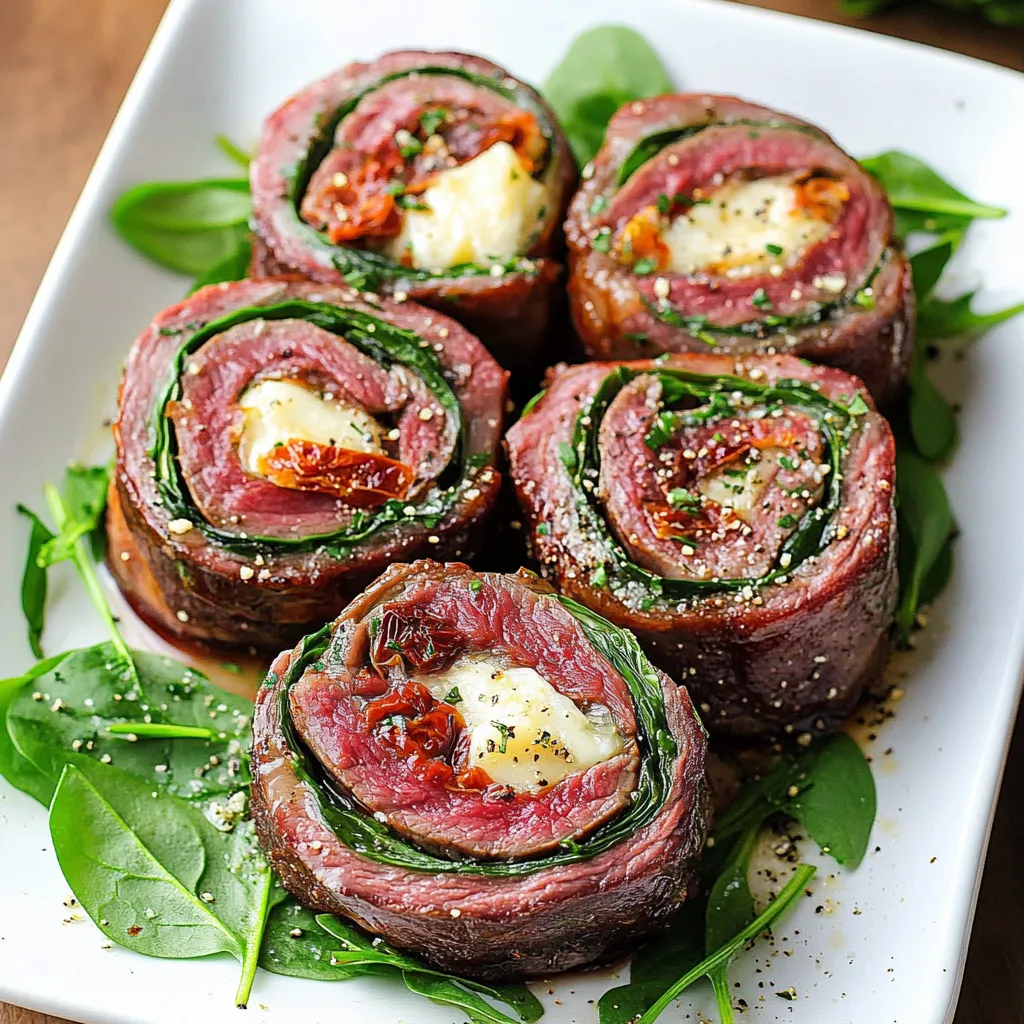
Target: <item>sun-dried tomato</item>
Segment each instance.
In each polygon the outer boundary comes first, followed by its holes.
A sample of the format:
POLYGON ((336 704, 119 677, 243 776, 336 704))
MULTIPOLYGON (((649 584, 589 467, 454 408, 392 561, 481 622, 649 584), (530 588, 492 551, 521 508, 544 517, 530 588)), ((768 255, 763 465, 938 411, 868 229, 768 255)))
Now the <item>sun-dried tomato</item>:
POLYGON ((350 505, 361 508, 372 508, 389 499, 403 499, 408 492, 414 478, 413 469, 405 464, 382 455, 298 439, 290 439, 282 445, 273 449, 263 458, 260 468, 270 481, 283 488, 334 494, 350 505))

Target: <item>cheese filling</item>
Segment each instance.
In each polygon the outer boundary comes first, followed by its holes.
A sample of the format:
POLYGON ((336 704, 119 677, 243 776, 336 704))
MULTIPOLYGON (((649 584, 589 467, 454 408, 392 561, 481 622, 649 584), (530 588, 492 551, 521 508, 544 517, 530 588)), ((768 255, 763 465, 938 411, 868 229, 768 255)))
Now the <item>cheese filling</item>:
POLYGON ((667 265, 661 268, 673 273, 690 274, 700 271, 735 279, 780 270, 797 262, 808 247, 826 238, 847 191, 841 183, 815 179, 801 185, 794 182, 791 176, 773 176, 754 180, 736 180, 716 189, 708 202, 695 205, 674 219, 662 233, 661 239, 668 251, 667 265))
POLYGON ((470 736, 468 768, 482 768, 496 782, 521 792, 537 791, 554 784, 574 772, 583 771, 620 753, 624 744, 607 709, 597 705, 584 713, 567 697, 559 693, 531 667, 501 668, 490 661, 482 659, 457 662, 448 671, 420 679, 436 699, 453 705, 462 715, 470 736))
POLYGON ((237 403, 245 414, 239 438, 239 457, 243 470, 249 475, 268 478, 264 461, 274 449, 295 439, 382 455, 382 429, 373 417, 360 408, 338 401, 331 394, 317 392, 295 381, 266 379, 256 382, 244 391, 237 403))
POLYGON ((778 458, 781 453, 780 449, 765 449, 760 452, 756 462, 751 465, 729 465, 701 479, 697 486, 702 495, 728 509, 738 518, 748 525, 752 523, 756 506, 765 487, 774 478, 779 466, 778 458))
POLYGON ((414 199, 426 209, 405 209, 401 233, 389 243, 387 253, 391 258, 421 269, 443 270, 460 263, 503 263, 527 248, 531 234, 538 226, 545 202, 545 187, 531 176, 516 151, 509 143, 501 141, 459 167, 441 172, 430 187, 414 199))

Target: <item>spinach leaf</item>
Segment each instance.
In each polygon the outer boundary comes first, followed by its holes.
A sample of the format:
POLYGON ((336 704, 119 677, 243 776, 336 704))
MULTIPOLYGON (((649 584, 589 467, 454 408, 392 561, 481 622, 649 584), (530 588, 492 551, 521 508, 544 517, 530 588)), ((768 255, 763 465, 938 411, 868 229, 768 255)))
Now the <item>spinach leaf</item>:
POLYGON ((18 751, 6 727, 6 718, 8 709, 19 693, 25 689, 31 681, 49 672, 63 661, 68 655, 60 654, 40 662, 21 676, 0 681, 0 775, 16 788, 44 804, 49 804, 55 784, 18 751))
POLYGON ((715 848, 728 844, 752 829, 756 830, 773 813, 780 812, 799 821, 822 850, 838 862, 856 867, 863 857, 874 821, 876 806, 874 781, 864 756, 858 745, 844 733, 837 733, 796 758, 783 757, 766 775, 745 785, 736 801, 720 815, 715 830, 715 848))
POLYGON ((897 207, 894 210, 894 234, 903 240, 912 234, 922 232, 940 234, 950 234, 956 237, 962 237, 974 218, 955 214, 944 214, 905 209, 897 207))
POLYGON ((136 678, 126 678, 112 643, 105 643, 70 653, 58 666, 40 675, 34 688, 38 700, 25 687, 14 696, 7 711, 7 729, 16 748, 54 786, 66 765, 107 759, 119 770, 165 792, 190 801, 208 801, 226 796, 249 784, 247 749, 252 703, 213 687, 202 675, 169 658, 135 651, 136 678), (201 732, 205 738, 175 738, 183 727, 201 732), (161 728, 163 734, 147 738, 146 732, 161 728))
POLYGON ((239 280, 247 277, 252 257, 252 243, 251 236, 246 235, 239 243, 236 249, 198 276, 193 283, 188 294, 193 293, 206 285, 239 280))
POLYGON ((959 243, 959 237, 948 233, 934 243, 914 254, 910 259, 915 296, 918 303, 924 302, 932 292, 959 243))
MULTIPOLYGON (((668 987, 656 1001, 636 1020, 635 1024, 652 1024, 677 997, 680 993, 705 976, 721 976, 721 971, 744 946, 770 928, 801 896, 805 887, 816 871, 813 865, 801 865, 773 901, 750 924, 668 987)), ((725 1013, 721 992, 719 993, 719 1007, 725 1013)), ((727 1013, 731 1018, 731 1005, 727 1013)))
POLYGON ((957 337, 986 330, 1024 313, 1024 302, 1019 303, 993 312, 981 314, 974 312, 971 307, 976 292, 971 291, 949 301, 930 296, 918 309, 917 336, 919 341, 932 341, 957 337))
POLYGON ((313 980, 334 982, 372 973, 390 974, 387 968, 354 967, 350 969, 331 963, 331 950, 337 946, 337 937, 318 924, 317 914, 288 896, 272 910, 268 918, 259 960, 259 967, 276 974, 313 980))
POLYGON ((877 808, 876 790, 871 770, 858 744, 845 733, 838 733, 828 742, 810 750, 802 760, 802 769, 807 785, 802 786, 789 805, 788 812, 797 819, 818 846, 840 864, 855 868, 860 864, 866 851, 877 808))
POLYGON ((342 942, 344 949, 331 953, 331 961, 344 971, 367 969, 399 973, 410 990, 440 1003, 467 1009, 475 1022, 486 1024, 517 1024, 514 1020, 482 999, 478 993, 513 1007, 522 1020, 531 1024, 543 1015, 543 1007, 523 984, 492 985, 435 970, 413 957, 399 952, 379 939, 375 939, 352 924, 332 915, 317 915, 317 924, 342 942))
POLYGON ((227 951, 242 961, 242 973, 235 1004, 245 1007, 252 984, 269 907, 284 897, 256 841, 251 823, 239 823, 229 831, 218 830, 190 805, 118 769, 94 763, 64 768, 50 807, 50 829, 56 855, 66 880, 82 906, 104 934, 124 947, 155 957, 189 958, 227 951))
POLYGON ((709 953, 723 945, 734 935, 747 926, 754 917, 752 896, 748 881, 748 871, 752 852, 760 829, 758 825, 747 829, 735 846, 724 869, 712 885, 708 898, 705 921, 705 951, 709 953))
POLYGON ((912 356, 908 371, 907 411, 911 433, 916 449, 922 456, 931 461, 938 461, 950 456, 956 448, 958 437, 958 428, 955 414, 950 404, 935 387, 927 373, 924 360, 919 347, 912 356))
POLYGON ((193 275, 203 274, 235 253, 249 234, 248 220, 251 213, 248 178, 225 178, 185 182, 149 183, 130 188, 117 199, 111 211, 112 223, 123 239, 145 256, 167 269, 193 275))
POLYGON ((692 900, 684 904, 667 931, 646 945, 633 957, 630 967, 630 979, 628 983, 609 990, 602 995, 598 1003, 600 1024, 632 1024, 658 997, 679 974, 698 964, 705 954, 704 935, 705 904, 703 900, 692 900))
POLYGON ((877 156, 860 160, 862 166, 877 178, 885 189, 893 206, 899 209, 968 218, 1000 218, 1006 215, 1007 210, 978 203, 957 190, 923 162, 908 154, 898 151, 888 151, 877 156))
POLYGON ((926 582, 948 548, 950 538, 954 531, 954 521, 944 486, 937 470, 931 463, 904 445, 897 445, 897 468, 898 526, 901 540, 899 554, 900 599, 896 614, 897 634, 904 643, 909 639, 926 582))
POLYGON ((452 980, 432 974, 412 971, 403 971, 402 977, 409 990, 442 1005, 450 1006, 466 1011, 474 1024, 517 1024, 517 1020, 497 1009, 473 991, 452 980))
POLYGON ((39 565, 38 560, 40 551, 54 536, 37 515, 25 506, 18 504, 17 511, 31 521, 31 531, 21 587, 21 604, 28 628, 28 638, 31 649, 36 659, 42 659, 44 655, 41 644, 41 638, 45 622, 45 606, 48 587, 46 569, 39 565))
POLYGON ((608 120, 621 105, 629 101, 672 91, 672 83, 656 53, 642 36, 631 29, 621 26, 601 26, 585 32, 576 38, 565 55, 549 76, 542 91, 556 112, 568 138, 577 161, 581 166, 591 160, 601 145, 608 120))

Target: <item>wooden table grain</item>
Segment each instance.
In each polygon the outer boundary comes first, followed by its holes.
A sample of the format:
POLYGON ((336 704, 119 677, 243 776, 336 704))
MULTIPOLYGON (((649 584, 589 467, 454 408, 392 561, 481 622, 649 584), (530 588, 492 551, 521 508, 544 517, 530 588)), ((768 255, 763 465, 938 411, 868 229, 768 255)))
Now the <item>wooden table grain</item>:
MULTIPOLYGON (((4 302, 0 306, 0 366, 6 359, 36 287, 118 105, 165 6, 165 0, 0 0, 0 263, 4 302)), ((1018 924, 1019 895, 1024 887, 1024 724, 1014 737, 980 894, 956 1024, 1024 1021, 1024 934, 1018 924)), ((766 0, 761 6, 864 28, 959 51, 1024 71, 1024 31, 1002 29, 922 3, 859 21, 840 15, 831 0, 766 0)), ((65 1024, 59 1019, 0 1003, 0 1024, 65 1024)), ((940 1024, 932 1021, 901 1021, 897 1024, 940 1024)))

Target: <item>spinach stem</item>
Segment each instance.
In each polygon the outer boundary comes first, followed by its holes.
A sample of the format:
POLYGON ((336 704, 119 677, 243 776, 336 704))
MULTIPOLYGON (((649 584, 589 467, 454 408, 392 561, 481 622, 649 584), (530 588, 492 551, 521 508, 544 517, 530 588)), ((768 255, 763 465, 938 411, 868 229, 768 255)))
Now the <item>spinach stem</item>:
POLYGON ((723 963, 708 974, 715 994, 720 1024, 734 1024, 734 1019, 728 974, 728 963, 723 963))
POLYGON ((274 876, 268 865, 263 872, 264 882, 259 895, 259 903, 257 907, 257 918, 245 941, 240 980, 235 996, 235 1003, 237 1008, 245 1009, 251 992, 270 908, 270 898, 274 876))
POLYGON ((772 903, 748 926, 669 987, 649 1009, 638 1019, 637 1024, 652 1024, 681 992, 706 975, 710 976, 719 968, 726 965, 747 941, 757 937, 788 909, 817 870, 813 865, 802 865, 772 903))
POLYGON ((107 626, 114 647, 135 682, 139 682, 134 660, 118 628, 105 596, 93 563, 83 541, 85 532, 77 529, 65 534, 65 530, 69 517, 68 509, 60 492, 52 483, 47 482, 44 486, 46 501, 59 533, 68 539, 71 557, 80 578, 94 606, 107 626))

